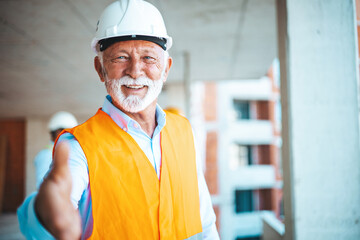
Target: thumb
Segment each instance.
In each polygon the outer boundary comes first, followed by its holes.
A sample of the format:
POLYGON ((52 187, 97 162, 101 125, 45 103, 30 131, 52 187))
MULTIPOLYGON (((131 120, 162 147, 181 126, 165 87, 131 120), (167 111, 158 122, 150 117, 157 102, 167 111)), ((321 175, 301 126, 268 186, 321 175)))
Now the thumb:
POLYGON ((53 163, 53 167, 52 172, 56 174, 65 175, 68 173, 69 169, 68 163, 69 153, 69 147, 68 143, 64 142, 60 142, 60 143, 56 145, 54 155, 53 163))

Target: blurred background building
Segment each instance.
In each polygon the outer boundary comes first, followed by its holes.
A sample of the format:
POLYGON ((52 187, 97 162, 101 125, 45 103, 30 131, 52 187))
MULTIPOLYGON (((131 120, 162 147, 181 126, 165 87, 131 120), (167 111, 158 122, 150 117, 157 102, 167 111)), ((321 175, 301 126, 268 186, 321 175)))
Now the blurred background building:
POLYGON ((278 67, 278 61, 275 60, 267 75, 259 79, 236 81, 226 81, 218 83, 206 83, 204 88, 205 94, 204 106, 205 118, 205 124, 207 132, 206 143, 206 178, 214 203, 218 218, 218 227, 224 239, 259 239, 262 234, 262 218, 264 214, 275 221, 283 220, 282 193, 282 180, 280 156, 281 138, 281 122, 278 67))
MULTIPOLYGON (((191 121, 203 160, 202 165, 217 216, 217 226, 222 240, 286 239, 303 240, 313 239, 360 240, 360 171, 358 86, 359 62, 358 34, 360 27, 360 5, 353 0, 332 1, 316 0, 299 1, 293 0, 242 0, 208 1, 150 0, 163 13, 169 34, 175 41, 170 53, 174 60, 169 78, 159 98, 159 104, 164 108, 173 107, 183 112, 191 121)), ((0 239, 23 239, 18 230, 14 213, 25 197, 35 189, 35 171, 33 161, 36 153, 48 143, 47 123, 53 113, 62 110, 72 112, 81 123, 95 113, 104 100, 105 90, 93 67, 93 54, 89 47, 100 11, 113 0, 1 0, 0 6, 0 154, 0 239)))

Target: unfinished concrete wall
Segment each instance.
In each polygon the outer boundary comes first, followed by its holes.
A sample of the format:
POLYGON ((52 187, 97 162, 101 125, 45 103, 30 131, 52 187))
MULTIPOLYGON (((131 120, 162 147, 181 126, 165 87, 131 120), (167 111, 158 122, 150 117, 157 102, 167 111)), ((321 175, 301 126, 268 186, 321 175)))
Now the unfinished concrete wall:
POLYGON ((304 1, 290 0, 278 0, 279 51, 281 78, 281 90, 283 121, 283 154, 285 221, 285 239, 292 240, 324 239, 329 240, 360 240, 360 170, 358 80, 358 64, 354 7, 354 0, 308 0, 304 1))

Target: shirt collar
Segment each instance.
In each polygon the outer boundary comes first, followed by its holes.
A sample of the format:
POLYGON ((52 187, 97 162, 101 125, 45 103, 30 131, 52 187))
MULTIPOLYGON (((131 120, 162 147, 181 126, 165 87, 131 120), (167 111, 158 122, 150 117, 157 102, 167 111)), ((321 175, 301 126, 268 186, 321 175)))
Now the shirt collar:
MULTIPOLYGON (((110 95, 107 95, 105 99, 104 103, 102 107, 102 110, 109 115, 116 124, 125 131, 132 130, 136 130, 140 129, 140 125, 134 120, 127 115, 119 109, 113 105, 112 100, 110 95)), ((166 114, 161 107, 157 104, 156 107, 155 117, 157 122, 157 126, 154 132, 154 136, 158 134, 166 124, 166 114)))

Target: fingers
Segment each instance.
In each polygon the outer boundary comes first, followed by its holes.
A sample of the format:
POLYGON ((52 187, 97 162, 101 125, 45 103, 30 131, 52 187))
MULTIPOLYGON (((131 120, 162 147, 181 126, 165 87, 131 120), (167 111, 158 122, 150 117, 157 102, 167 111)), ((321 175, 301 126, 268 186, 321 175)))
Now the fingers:
POLYGON ((55 150, 54 155, 52 172, 55 174, 64 175, 68 174, 69 170, 68 162, 69 156, 69 149, 70 151, 69 145, 65 142, 59 142, 61 143, 57 144, 55 150))

